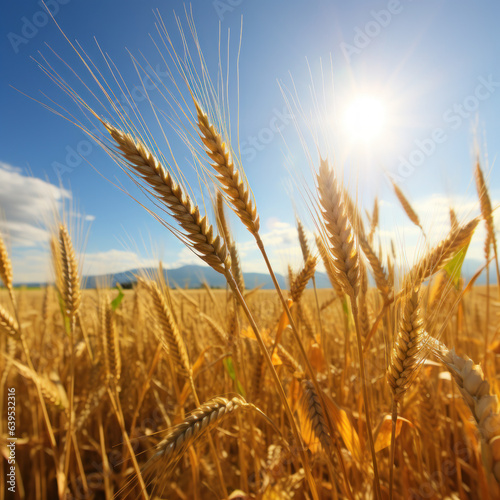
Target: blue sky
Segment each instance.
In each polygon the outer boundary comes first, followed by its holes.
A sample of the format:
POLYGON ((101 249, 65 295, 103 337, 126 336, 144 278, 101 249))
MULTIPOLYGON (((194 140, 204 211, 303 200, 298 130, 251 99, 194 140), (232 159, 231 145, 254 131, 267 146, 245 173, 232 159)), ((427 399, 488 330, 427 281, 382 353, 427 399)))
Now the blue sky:
MULTIPOLYGON (((309 166, 280 88, 295 88, 305 110, 311 105, 310 92, 311 80, 321 103, 324 85, 327 103, 320 112, 338 126, 345 106, 363 92, 379 98, 387 109, 387 128, 373 144, 363 144, 341 132, 333 135, 327 149, 352 186, 357 184, 363 207, 370 210, 376 193, 381 200, 382 243, 393 237, 409 263, 424 246, 420 233, 403 217, 384 172, 394 173, 421 216, 428 233, 442 236, 450 203, 463 219, 479 211, 472 181, 474 136, 479 141, 494 203, 500 199, 499 174, 494 162, 500 147, 500 39, 497 28, 500 6, 492 2, 406 0, 341 2, 329 1, 198 0, 192 3, 194 19, 210 71, 217 72, 219 22, 224 40, 228 29, 231 33, 231 65, 235 63, 242 16, 243 28, 240 67, 240 139, 245 142, 241 158, 258 204, 263 233, 278 271, 285 271, 288 260, 298 266, 300 262, 294 227, 294 206, 313 230, 297 186, 289 179, 295 175, 310 178, 309 166)), ((4 70, 0 75, 1 136, 0 161, 0 229, 6 235, 13 253, 16 281, 37 281, 47 276, 46 232, 37 220, 50 212, 50 201, 78 207, 79 220, 91 226, 86 248, 85 272, 92 274, 149 264, 159 255, 169 267, 198 261, 143 209, 106 180, 104 176, 137 193, 118 168, 97 145, 92 145, 81 131, 16 90, 43 101, 43 93, 70 109, 71 104, 30 58, 42 53, 65 78, 71 76, 47 44, 90 83, 70 46, 37 1, 6 2, 0 21, 0 55, 4 70), (61 187, 57 174, 62 168, 61 187)), ((177 34, 173 10, 184 20, 184 4, 179 1, 52 0, 49 6, 69 39, 77 39, 97 64, 102 64, 94 39, 110 55, 131 87, 140 84, 126 49, 139 58, 143 52, 153 66, 162 62, 148 34, 156 35, 154 9, 158 9, 170 33, 177 34)), ((240 245, 245 271, 264 270, 248 232, 233 218, 232 225, 240 245)), ((483 231, 477 231, 470 257, 481 258, 483 231)), ((196 185, 195 175, 188 167, 185 174, 192 185, 196 185)), ((233 92, 230 104, 235 117, 236 103, 233 92)))

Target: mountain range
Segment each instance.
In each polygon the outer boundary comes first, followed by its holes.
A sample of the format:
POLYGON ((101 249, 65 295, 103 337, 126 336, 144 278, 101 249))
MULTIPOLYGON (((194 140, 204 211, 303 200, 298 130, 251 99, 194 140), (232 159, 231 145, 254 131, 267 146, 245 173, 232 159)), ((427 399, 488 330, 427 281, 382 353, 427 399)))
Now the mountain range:
MULTIPOLYGON (((177 285, 182 288, 200 288, 204 282, 208 283, 211 288, 226 288, 226 281, 223 275, 215 271, 209 267, 194 265, 186 265, 179 268, 164 270, 165 279, 169 282, 171 286, 177 285)), ((135 275, 144 275, 154 276, 158 269, 148 268, 150 269, 135 269, 124 272, 98 276, 89 276, 84 280, 85 284, 85 288, 94 288, 100 283, 104 283, 108 285, 115 286, 117 282, 121 285, 128 285, 136 281, 135 275)), ((274 288, 271 278, 268 273, 260 273, 251 272, 243 274, 246 287, 250 289, 259 286, 264 289, 270 289, 274 288)), ((317 288, 326 288, 331 286, 325 273, 318 272, 316 275, 317 288)), ((276 274, 277 279, 280 286, 285 288, 286 284, 284 276, 280 274, 276 274)))
MULTIPOLYGON (((173 286, 178 286, 182 288, 200 288, 205 281, 212 288, 226 288, 226 282, 224 276, 207 266, 191 265, 186 265, 179 268, 164 270, 165 279, 173 286)), ((157 271, 154 267, 144 269, 133 269, 122 272, 96 276, 86 276, 82 281, 85 288, 95 288, 99 284, 113 287, 118 283, 126 288, 136 282, 136 275, 154 276, 157 271)), ((259 286, 264 289, 270 289, 275 288, 268 273, 244 272, 245 285, 249 289, 259 286)), ((471 278, 484 263, 476 260, 466 259, 463 265, 462 274, 466 282, 471 278)), ((327 275, 322 272, 316 272, 316 288, 331 288, 327 275)), ((496 283, 495 267, 493 262, 490 266, 490 284, 496 283)), ((285 288, 286 284, 285 276, 276 274, 280 287, 285 288)), ((486 274, 484 271, 475 283, 481 285, 486 283, 486 274)), ((27 283, 23 286, 37 287, 46 285, 41 283, 27 283)), ((311 281, 307 287, 312 288, 311 281)), ((375 284, 370 279, 371 285, 375 284)))

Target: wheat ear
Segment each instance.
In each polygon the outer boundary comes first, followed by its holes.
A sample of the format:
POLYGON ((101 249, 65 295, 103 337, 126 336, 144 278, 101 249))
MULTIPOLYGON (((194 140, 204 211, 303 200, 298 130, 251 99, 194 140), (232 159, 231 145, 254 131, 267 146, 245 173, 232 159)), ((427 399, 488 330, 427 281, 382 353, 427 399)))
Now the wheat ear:
POLYGON ((450 227, 452 231, 457 229, 459 225, 459 224, 455 210, 451 207, 449 208, 450 226, 450 227))
POLYGON ((379 198, 375 197, 373 209, 371 219, 370 230, 367 238, 370 243, 370 245, 373 240, 374 235, 379 223, 379 210, 378 199, 379 198))
POLYGON ((117 383, 120 379, 122 366, 121 359, 119 340, 116 329, 114 313, 107 297, 105 297, 102 302, 101 307, 101 323, 104 352, 104 357, 107 377, 117 383))
POLYGON ((312 430, 320 442, 325 452, 330 454, 332 449, 331 443, 331 439, 318 395, 316 392, 314 385, 310 380, 304 379, 301 382, 303 393, 302 403, 304 412, 307 415, 311 425, 312 430))
POLYGON ((249 189, 247 185, 242 179, 239 171, 234 165, 231 155, 226 146, 219 131, 211 124, 207 115, 201 108, 199 104, 195 100, 200 137, 205 146, 207 154, 212 161, 211 165, 217 173, 215 176, 220 183, 222 188, 234 210, 243 223, 252 234, 258 234, 260 225, 259 217, 249 189))
POLYGON ((468 244, 479 222, 479 218, 476 218, 466 224, 458 227, 451 231, 446 238, 428 252, 409 272, 408 279, 416 285, 420 284, 423 281, 439 270, 453 258, 458 251, 468 244))
POLYGON ((475 176, 476 186, 480 202, 481 214, 486 224, 487 233, 485 243, 485 248, 486 260, 489 261, 489 251, 491 246, 493 247, 495 259, 497 278, 498 283, 500 283, 500 271, 498 259, 497 244, 494 224, 492 207, 487 185, 481 168, 479 160, 476 161, 475 176))
POLYGON ((50 378, 45 375, 39 375, 33 370, 14 359, 14 364, 22 376, 34 382, 38 382, 43 396, 48 403, 55 406, 58 406, 63 409, 68 409, 68 400, 60 382, 59 377, 56 372, 52 373, 50 378))
POLYGON ((474 172, 475 181, 479 199, 480 201, 481 214, 486 223, 486 226, 490 241, 495 247, 496 244, 495 231, 493 221, 493 213, 492 206, 487 186, 482 169, 481 168, 479 160, 477 160, 474 172))
POLYGON ((482 438, 482 457, 484 466, 495 482, 496 491, 500 495, 500 407, 498 398, 493 392, 489 383, 485 378, 480 365, 476 365, 468 356, 459 356, 454 349, 449 350, 441 343, 436 346, 435 352, 439 359, 446 365, 456 382, 464 399, 472 413, 482 438))
POLYGON ((277 353, 281 360, 284 366, 292 374, 296 374, 300 380, 305 376, 304 370, 300 364, 281 344, 277 344, 277 353))
POLYGON ((391 290, 387 274, 379 258, 363 234, 358 234, 358 238, 359 244, 363 252, 369 263, 372 270, 376 285, 385 300, 388 300, 391 290))
MULTIPOLYGON (((305 264, 309 260, 312 254, 309 245, 304 227, 302 223, 298 217, 297 220, 297 226, 299 241, 304 262, 305 264)), ((323 346, 327 345, 325 341, 326 341, 321 314, 315 276, 313 272, 311 279, 313 284, 316 307, 321 339, 323 346)))
POLYGON ((166 471, 170 470, 169 466, 174 465, 186 450, 191 445, 208 431, 221 423, 232 413, 242 408, 257 409, 254 405, 249 404, 241 396, 237 396, 229 400, 223 397, 215 397, 204 403, 199 406, 186 417, 184 421, 170 429, 166 438, 157 445, 157 451, 153 457, 146 463, 144 470, 148 473, 159 470, 166 471))
POLYGON ((396 338, 391 356, 389 368, 387 374, 387 379, 393 393, 395 401, 399 402, 418 373, 418 369, 422 364, 426 336, 424 325, 423 315, 421 307, 420 287, 414 287, 411 282, 406 285, 404 294, 401 299, 400 314, 399 322, 396 334, 396 338))
POLYGON ((307 285, 310 280, 314 275, 316 267, 317 261, 316 257, 312 256, 309 256, 305 263, 303 268, 296 276, 292 278, 290 289, 290 293, 291 297, 294 302, 298 302, 300 299, 307 285))
POLYGON ((300 246, 303 257, 304 262, 307 262, 311 254, 304 227, 301 221, 297 217, 297 228, 300 246))
POLYGON ((0 278, 4 284, 4 286, 8 289, 10 294, 12 291, 13 279, 13 275, 11 262, 9 257, 5 243, 3 239, 0 234, 0 278))
POLYGON ((75 252, 68 230, 64 224, 60 224, 58 235, 60 263, 62 275, 59 281, 62 287, 60 291, 65 307, 65 313, 71 321, 74 319, 81 301, 80 280, 78 272, 78 265, 75 252))
POLYGON ((134 138, 131 134, 119 130, 108 123, 103 123, 115 142, 130 171, 136 175, 152 190, 155 197, 166 205, 169 212, 184 230, 183 239, 194 252, 215 270, 223 274, 230 268, 230 258, 225 245, 219 236, 214 236, 213 228, 209 223, 206 216, 201 216, 199 209, 192 201, 190 197, 143 142, 134 138))
POLYGON ((348 190, 344 187, 342 187, 340 192, 345 210, 345 212, 353 228, 356 232, 365 233, 364 223, 361 215, 356 204, 352 198, 348 190))
POLYGON ((240 290, 244 292, 245 286, 244 279, 238 252, 235 241, 232 237, 225 213, 224 203, 224 198, 221 192, 217 191, 216 204, 217 220, 219 228, 219 231, 223 236, 230 253, 231 261, 231 271, 240 290))
POLYGON ((412 222, 417 226, 423 231, 419 218, 417 214, 406 197, 405 196, 402 191, 396 183, 392 180, 392 184, 396 195, 403 209, 410 220, 412 222))
POLYGON ((324 266, 329 280, 338 297, 340 298, 344 296, 344 292, 338 280, 335 270, 332 265, 330 257, 324 243, 322 239, 319 235, 316 235, 316 244, 322 260, 324 266))
POLYGON ((331 266, 342 289, 348 296, 355 298, 359 289, 359 255, 355 245, 354 234, 345 209, 338 184, 333 170, 329 165, 328 160, 321 159, 317 178, 320 206, 329 244, 327 250, 331 256, 331 266))
POLYGON ((183 338, 182 338, 172 313, 163 293, 161 291, 156 282, 152 281, 147 281, 140 280, 149 291, 153 301, 153 305, 156 312, 156 315, 161 327, 161 334, 160 339, 164 348, 172 360, 178 371, 185 376, 189 376, 191 372, 191 366, 187 350, 183 338))
POLYGON ((0 330, 8 335, 15 336, 19 335, 19 327, 17 322, 15 318, 6 310, 0 305, 0 330))

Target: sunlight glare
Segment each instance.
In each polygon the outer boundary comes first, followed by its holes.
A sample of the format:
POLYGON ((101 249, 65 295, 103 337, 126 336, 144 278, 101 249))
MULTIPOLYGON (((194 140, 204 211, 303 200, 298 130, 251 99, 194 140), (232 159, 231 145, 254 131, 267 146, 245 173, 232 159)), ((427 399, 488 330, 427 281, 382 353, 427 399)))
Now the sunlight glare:
POLYGON ((383 132, 386 121, 386 108, 381 100, 370 96, 365 95, 354 98, 346 109, 343 122, 345 131, 349 139, 354 142, 371 142, 383 132))

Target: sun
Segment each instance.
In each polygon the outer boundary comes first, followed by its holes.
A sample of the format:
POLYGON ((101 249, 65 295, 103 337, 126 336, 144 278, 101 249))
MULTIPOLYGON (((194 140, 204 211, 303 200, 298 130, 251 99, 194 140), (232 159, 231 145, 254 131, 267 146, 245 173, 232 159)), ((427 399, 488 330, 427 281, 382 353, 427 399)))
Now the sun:
POLYGON ((352 99, 352 100, 346 107, 343 118, 343 128, 348 138, 353 142, 358 142, 369 143, 380 137, 383 132, 386 125, 387 117, 387 108, 382 100, 370 95, 360 95, 352 99))

